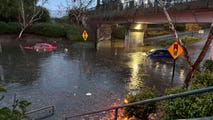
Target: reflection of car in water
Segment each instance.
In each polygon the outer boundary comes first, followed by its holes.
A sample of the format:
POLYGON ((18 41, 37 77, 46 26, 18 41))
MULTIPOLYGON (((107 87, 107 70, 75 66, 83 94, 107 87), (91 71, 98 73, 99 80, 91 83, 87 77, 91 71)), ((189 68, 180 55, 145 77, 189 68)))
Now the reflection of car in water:
POLYGON ((34 50, 39 51, 51 51, 57 49, 57 47, 53 45, 46 43, 37 43, 33 46, 24 46, 24 49, 34 50))
POLYGON ((147 54, 148 57, 153 58, 172 58, 172 57, 167 49, 166 49, 160 48, 162 49, 154 49, 150 50, 147 54))

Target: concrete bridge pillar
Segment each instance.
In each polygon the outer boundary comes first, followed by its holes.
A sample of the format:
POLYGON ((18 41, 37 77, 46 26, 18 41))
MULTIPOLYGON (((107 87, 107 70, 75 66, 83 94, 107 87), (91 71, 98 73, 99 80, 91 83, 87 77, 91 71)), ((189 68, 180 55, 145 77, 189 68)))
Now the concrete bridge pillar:
POLYGON ((111 25, 107 24, 104 24, 100 25, 97 29, 97 49, 101 47, 102 48, 110 48, 111 46, 111 36, 112 30, 111 25))
POLYGON ((139 23, 135 24, 131 24, 127 34, 125 37, 125 47, 131 47, 129 48, 133 47, 137 47, 144 46, 144 33, 147 28, 147 24, 140 24, 142 23, 138 24, 139 23))
POLYGON ((111 25, 107 24, 101 24, 103 25, 99 25, 101 26, 97 28, 97 39, 98 41, 105 40, 111 40, 111 36, 112 30, 111 25))

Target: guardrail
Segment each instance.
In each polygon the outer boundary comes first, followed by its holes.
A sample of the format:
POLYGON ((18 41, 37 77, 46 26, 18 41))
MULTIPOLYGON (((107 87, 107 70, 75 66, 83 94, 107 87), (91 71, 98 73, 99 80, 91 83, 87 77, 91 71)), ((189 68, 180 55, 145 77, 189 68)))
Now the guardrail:
POLYGON ((55 106, 47 106, 45 107, 44 107, 37 109, 27 112, 26 111, 26 115, 31 116, 32 118, 32 114, 37 113, 36 116, 38 118, 33 117, 33 120, 41 120, 49 117, 54 115, 55 111, 55 106), (38 113, 39 112, 45 113, 43 112, 46 111, 49 113, 47 115, 39 116, 38 113))
MULTIPOLYGON (((120 9, 112 8, 107 8, 107 6, 106 5, 102 5, 97 8, 95 7, 88 10, 88 13, 94 16, 101 17, 99 16, 106 17, 121 16, 130 15, 130 17, 133 13, 133 15, 137 13, 138 14, 155 14, 162 13, 162 8, 157 4, 153 2, 146 4, 137 4, 131 7, 124 7, 120 9)), ((211 0, 190 0, 186 1, 182 1, 180 2, 176 1, 170 2, 166 2, 164 3, 166 7, 169 11, 178 11, 189 10, 206 9, 212 9, 213 7, 213 1, 211 0)), ((106 4, 109 6, 112 4, 106 4)))
POLYGON ((129 107, 139 105, 152 103, 157 102, 164 100, 177 98, 180 97, 185 97, 191 95, 199 94, 207 92, 213 92, 213 86, 207 88, 205 88, 189 91, 176 94, 173 94, 165 96, 157 97, 155 98, 142 101, 140 101, 136 102, 123 105, 115 107, 113 107, 106 109, 90 112, 82 114, 76 115, 65 115, 64 119, 67 120, 73 118, 85 116, 89 115, 93 115, 95 114, 109 111, 114 110, 114 120, 117 120, 118 116, 118 110, 121 108, 129 107))

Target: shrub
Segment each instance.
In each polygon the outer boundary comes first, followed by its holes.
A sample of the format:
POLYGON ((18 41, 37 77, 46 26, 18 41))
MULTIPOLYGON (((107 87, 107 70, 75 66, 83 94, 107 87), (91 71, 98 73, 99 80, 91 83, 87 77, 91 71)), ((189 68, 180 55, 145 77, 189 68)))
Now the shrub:
MULTIPOLYGON (((149 115, 150 114, 156 112, 157 107, 156 104, 157 103, 150 103, 152 104, 140 105, 134 106, 126 108, 125 109, 125 115, 127 115, 129 117, 133 117, 133 116, 139 119, 141 119, 146 120, 149 115)), ((144 100, 149 99, 156 97, 156 92, 155 94, 154 89, 147 88, 143 88, 142 91, 141 91, 135 95, 131 95, 127 97, 127 101, 130 103, 144 100)))
MULTIPOLYGON (((56 23, 38 23, 36 24, 32 24, 34 25, 30 26, 26 29, 25 33, 30 33, 40 35, 52 37, 65 37, 69 39, 70 40, 77 41, 82 40, 81 33, 82 35, 82 28, 78 26, 74 25, 70 25, 66 24, 65 25, 56 23)), ((0 22, 0 34, 17 34, 21 31, 21 27, 19 23, 13 22, 5 23, 7 22, 0 22)))
POLYGON ((213 86, 213 61, 211 60, 206 60, 201 68, 202 68, 201 70, 197 71, 195 75, 192 77, 191 82, 192 80, 192 84, 193 86, 202 85, 204 87, 213 86))
MULTIPOLYGON (((179 119, 195 118, 202 117, 212 116, 213 114, 213 100, 212 102, 213 97, 213 93, 204 93, 204 94, 188 96, 165 101, 164 103, 165 117, 164 119, 168 120, 179 119)), ((167 91, 167 94, 173 94, 186 91, 185 89, 179 88, 177 89, 169 89, 171 90, 167 91)), ((196 88, 200 88, 202 86, 200 86, 196 88)))
POLYGON ((178 31, 185 31, 185 24, 175 24, 175 29, 178 31))
POLYGON ((66 37, 68 40, 77 41, 81 41, 82 39, 82 35, 81 37, 82 32, 81 34, 82 28, 81 27, 74 25, 70 25, 66 24, 64 28, 65 29, 66 37))
POLYGON ((171 33, 168 31, 164 31, 160 30, 162 31, 157 30, 153 30, 151 31, 147 31, 146 35, 147 33, 147 37, 151 37, 164 35, 171 33))
POLYGON ((184 43, 196 41, 201 39, 202 38, 196 37, 186 36, 182 36, 181 39, 184 43))
POLYGON ((9 29, 8 33, 11 34, 15 34, 20 32, 21 30, 21 25, 19 23, 15 22, 9 22, 8 25, 8 29, 9 29))
MULTIPOLYGON (((171 120, 172 119, 182 119, 193 118, 204 117, 213 116, 213 93, 202 93, 204 94, 195 95, 179 98, 168 100, 163 103, 165 112, 165 119, 171 120)), ((204 71, 198 71, 193 77, 191 81, 193 81, 189 90, 197 89, 206 87, 211 86, 213 86, 213 72, 208 69, 210 67, 212 67, 212 61, 207 60, 204 64, 204 71)), ((186 91, 186 89, 178 88, 169 89, 167 92, 167 94, 173 94, 182 92, 186 91)))
POLYGON ((200 27, 203 29, 209 29, 211 25, 210 23, 200 23, 200 27))
POLYGON ((43 23, 37 23, 39 24, 35 24, 29 27, 26 32, 31 33, 32 33, 45 36, 56 37, 65 37, 66 35, 63 25, 59 24, 43 23))
POLYGON ((8 25, 4 22, 0 22, 0 26, 1 30, 0 28, 0 34, 5 34, 6 33, 8 29, 8 25))
POLYGON ((198 24, 192 24, 188 23, 190 24, 185 24, 185 29, 190 32, 195 32, 201 29, 200 25, 198 24))
POLYGON ((204 71, 208 71, 213 72, 213 60, 206 60, 204 64, 203 63, 203 67, 204 71))
POLYGON ((123 39, 125 38, 126 28, 124 26, 118 25, 120 26, 113 26, 112 29, 112 35, 114 38, 123 39))
POLYGON ((195 74, 192 79, 191 78, 192 84, 193 86, 200 85, 205 86, 203 87, 213 86, 213 72, 196 72, 196 76, 195 74))
POLYGON ((14 22, 10 22, 8 23, 4 22, 0 22, 0 26, 1 30, 0 28, 0 34, 15 34, 19 32, 21 28, 21 27, 18 23, 14 22))

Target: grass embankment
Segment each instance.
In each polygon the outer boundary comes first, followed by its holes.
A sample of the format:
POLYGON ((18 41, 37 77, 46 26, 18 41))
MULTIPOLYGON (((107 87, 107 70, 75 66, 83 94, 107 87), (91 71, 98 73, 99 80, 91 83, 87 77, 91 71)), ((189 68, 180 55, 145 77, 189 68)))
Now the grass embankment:
MULTIPOLYGON (((171 39, 173 40, 156 40, 152 42, 150 42, 147 44, 145 45, 152 46, 165 47, 165 48, 170 46, 175 40, 176 39, 171 39)), ((182 36, 181 39, 184 44, 189 44, 187 43, 195 42, 201 40, 201 37, 192 36, 194 37, 190 36, 182 36)))
MULTIPOLYGON (((78 26, 74 25, 67 24, 51 23, 37 23, 30 26, 30 27, 26 29, 24 33, 27 33, 39 35, 50 37, 63 37, 69 39, 67 40, 78 41, 82 41, 81 35, 82 31, 82 28, 78 26)), ((21 29, 21 25, 15 22, 10 22, 8 23, 4 22, 0 22, 0 35, 3 34, 19 34, 19 33, 21 29)))
POLYGON ((153 30, 151 31, 147 31, 146 33, 146 37, 152 37, 166 35, 171 33, 169 31, 161 30, 153 30))

